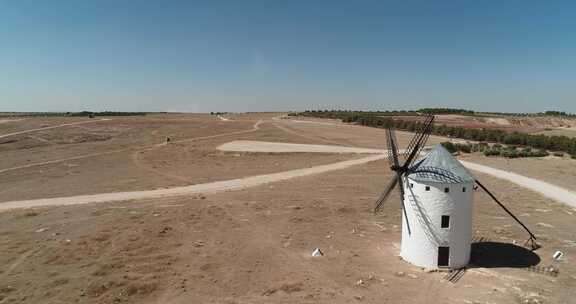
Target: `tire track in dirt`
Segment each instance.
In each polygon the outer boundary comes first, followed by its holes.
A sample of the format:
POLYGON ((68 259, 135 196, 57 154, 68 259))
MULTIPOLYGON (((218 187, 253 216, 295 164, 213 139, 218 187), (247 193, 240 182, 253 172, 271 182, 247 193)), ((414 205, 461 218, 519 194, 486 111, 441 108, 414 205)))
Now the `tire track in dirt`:
MULTIPOLYGON (((125 148, 105 152, 93 153, 71 157, 53 160, 42 162, 35 163, 12 167, 10 168, 0 169, 0 174, 11 171, 22 169, 59 163, 72 160, 76 160, 93 157, 116 153, 124 152, 133 150, 138 148, 125 148)), ((185 139, 173 142, 176 143, 194 140, 199 140, 211 138, 218 136, 223 136, 230 135, 239 134, 238 132, 244 133, 253 132, 259 130, 259 126, 263 121, 258 121, 253 127, 252 129, 240 131, 235 131, 230 133, 226 133, 210 136, 204 137, 200 137, 189 139, 185 139)), ((163 145, 166 143, 160 143, 158 144, 148 145, 141 147, 144 151, 147 148, 158 147, 163 145)))
POLYGON ((24 165, 9 168, 1 169, 0 168, 0 173, 3 173, 15 170, 24 169, 33 167, 46 165, 59 163, 72 160, 76 160, 81 159, 93 157, 109 154, 122 152, 127 151, 133 149, 131 148, 127 148, 125 149, 115 150, 111 151, 95 153, 66 158, 36 163, 35 163, 24 165))
MULTIPOLYGON (((145 165, 140 161, 139 155, 146 151, 150 151, 167 145, 169 143, 163 142, 165 143, 156 144, 133 152, 132 156, 132 160, 135 166, 143 170, 156 174, 169 178, 174 179, 185 182, 191 182, 187 177, 167 173, 145 165)), ((175 141, 171 141, 170 144, 176 143, 191 142, 222 137, 227 136, 243 134, 254 132, 260 130, 260 125, 264 121, 259 120, 253 125, 252 129, 219 134, 192 138, 179 140, 175 141)))
POLYGON ((282 126, 277 123, 273 123, 274 126, 283 131, 292 135, 296 135, 297 136, 315 141, 319 140, 326 143, 340 145, 342 144, 340 143, 320 137, 315 137, 302 134, 295 131, 286 127, 282 126))
POLYGON ((11 274, 14 269, 15 269, 25 261, 31 254, 35 252, 35 250, 33 249, 31 249, 24 252, 12 263, 8 266, 4 274, 4 275, 8 275, 11 274))
POLYGON ((79 125, 83 124, 92 123, 111 120, 112 119, 100 119, 98 120, 82 121, 80 122, 70 123, 53 126, 46 127, 27 130, 10 133, 6 134, 0 135, 0 139, 5 138, 11 136, 25 134, 39 131, 52 129, 64 127, 69 126, 79 125))

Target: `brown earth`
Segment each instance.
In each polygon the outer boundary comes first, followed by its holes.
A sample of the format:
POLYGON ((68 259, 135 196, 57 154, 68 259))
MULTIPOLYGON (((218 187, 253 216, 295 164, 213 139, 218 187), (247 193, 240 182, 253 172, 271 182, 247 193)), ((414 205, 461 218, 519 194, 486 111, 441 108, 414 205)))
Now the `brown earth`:
MULTIPOLYGON (((478 115, 456 115, 452 114, 440 115, 436 115, 435 124, 458 127, 475 128, 496 129, 508 132, 541 133, 546 134, 547 130, 558 132, 562 132, 554 130, 562 130, 568 128, 572 128, 576 127, 576 119, 572 118, 564 118, 548 116, 524 117, 520 117, 500 115, 490 115, 481 113, 478 115)), ((413 116, 396 116, 397 119, 412 120, 417 118, 413 116)))
MULTIPOLYGON (((509 244, 522 244, 527 235, 485 195, 477 192, 475 202, 475 232, 492 242, 483 245, 503 254, 501 248, 513 248, 511 256, 477 261, 485 267, 471 267, 456 284, 441 279, 447 274, 436 272, 428 273, 397 258, 400 239, 400 205, 396 195, 387 203, 381 215, 372 215, 372 205, 390 175, 384 160, 346 169, 232 192, 166 199, 18 210, 0 213, 0 303, 349 303, 354 302, 377 303, 530 303, 571 303, 571 287, 576 285, 574 209, 559 204, 518 186, 487 176, 479 176, 537 235, 542 248, 536 251, 540 266, 554 265, 561 270, 557 278, 537 273, 517 264, 535 257, 509 244), (567 255, 563 261, 553 262, 551 256, 558 249, 567 255), (326 254, 315 259, 309 256, 316 246, 326 254)), ((0 194, 11 199, 116 190, 152 188, 287 170, 356 157, 351 155, 265 154, 218 152, 213 149, 220 143, 238 139, 319 144, 337 144, 370 148, 384 148, 384 130, 368 128, 271 120, 272 115, 231 116, 231 121, 223 122, 214 117, 197 115, 116 119, 87 126, 87 133, 116 128, 123 130, 111 132, 109 140, 63 143, 22 149, 12 146, 1 152, 3 169, 37 162, 117 149, 126 150, 101 156, 83 158, 75 168, 76 161, 49 164, 4 172, 0 176, 0 194), (265 120, 256 131, 195 141, 176 141, 251 129, 260 118, 265 120), (167 135, 174 139, 167 145, 150 146, 164 142, 167 135), (135 154, 139 159, 140 168, 132 159, 135 154), (182 181, 163 174, 187 178, 182 181)), ((46 131, 56 138, 67 138, 67 127, 46 131)), ((402 145, 409 139, 408 134, 398 133, 402 145)))

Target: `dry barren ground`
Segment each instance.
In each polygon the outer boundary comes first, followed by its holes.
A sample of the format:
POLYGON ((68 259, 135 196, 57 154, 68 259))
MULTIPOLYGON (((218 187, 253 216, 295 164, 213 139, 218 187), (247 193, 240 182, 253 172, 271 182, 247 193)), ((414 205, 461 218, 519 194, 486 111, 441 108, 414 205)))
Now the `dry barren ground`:
MULTIPOLYGON (((372 205, 390 174, 383 160, 358 166, 236 191, 149 200, 16 210, 0 213, 0 303, 400 303, 572 303, 571 288, 576 285, 574 210, 515 185, 489 176, 478 175, 524 221, 535 231, 543 247, 534 253, 509 244, 523 242, 527 236, 485 195, 477 192, 475 203, 475 232, 489 241, 475 245, 489 250, 498 258, 481 256, 456 284, 443 280, 445 273, 428 273, 397 258, 400 238, 400 214, 398 198, 389 201, 380 215, 371 214, 372 205), (556 278, 528 270, 526 264, 554 265, 561 270, 556 278), (553 262, 551 256, 556 249, 565 252, 565 260, 553 262), (309 256, 314 247, 320 247, 325 255, 316 259, 309 256)), ((216 147, 232 140, 245 140, 310 144, 336 144, 353 147, 384 149, 384 131, 375 129, 272 120, 272 115, 231 116, 229 121, 203 115, 132 118, 115 118, 109 121, 83 125, 87 133, 110 134, 108 140, 19 147, 17 142, 3 144, 1 169, 89 154, 122 150, 108 154, 11 170, 0 174, 1 201, 140 189, 150 189, 270 173, 357 158, 356 154, 268 153, 219 152, 216 147), (173 140, 164 146, 165 136, 173 140), (257 130, 253 126, 263 119, 257 130), (218 137, 192 140, 213 135, 218 137)), ((78 127, 49 129, 43 135, 47 138, 64 138, 78 127)), ((398 134, 402 144, 409 140, 406 135, 398 134)))

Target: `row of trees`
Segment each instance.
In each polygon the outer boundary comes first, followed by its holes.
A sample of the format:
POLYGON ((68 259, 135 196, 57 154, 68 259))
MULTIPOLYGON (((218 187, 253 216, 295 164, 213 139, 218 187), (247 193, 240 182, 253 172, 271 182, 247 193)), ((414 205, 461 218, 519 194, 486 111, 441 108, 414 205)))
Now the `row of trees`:
MULTIPOLYGON (((0 117, 83 117, 106 116, 143 116, 149 114, 146 112, 130 112, 108 111, 99 112, 87 111, 83 111, 79 112, 0 112, 0 117)), ((157 112, 160 113, 166 113, 164 112, 157 112)))
POLYGON ((83 111, 81 112, 67 112, 65 116, 76 117, 84 117, 105 116, 144 116, 148 113, 144 112, 125 112, 109 111, 97 112, 87 111, 83 111))
POLYGON ((462 109, 454 108, 423 108, 416 111, 428 114, 454 114, 471 115, 475 114, 475 112, 471 110, 462 109))
MULTIPOLYGON (((496 144, 490 145, 486 143, 459 143, 443 142, 442 145, 449 151, 453 153, 458 152, 469 153, 478 152, 482 153, 486 156, 500 156, 510 158, 539 157, 544 157, 550 155, 546 150, 535 150, 529 147, 519 148, 513 145, 504 146, 500 144, 496 144)), ((560 157, 565 155, 561 152, 555 152, 554 155, 560 157)), ((572 157, 576 159, 576 156, 572 157)))
MULTIPOLYGON (((460 127, 441 125, 434 125, 432 133, 437 135, 476 141, 485 142, 501 143, 503 144, 529 147, 533 149, 557 151, 568 153, 572 155, 576 155, 576 138, 572 138, 564 136, 535 135, 524 133, 515 132, 511 133, 495 129, 479 129, 460 127)), ((379 128, 388 128, 392 127, 396 129, 410 131, 414 132, 421 127, 420 121, 415 119, 393 119, 384 115, 373 115, 377 112, 353 112, 333 111, 323 112, 305 112, 301 115, 317 117, 340 119, 344 122, 379 128)))
POLYGON ((511 116, 528 117, 549 116, 573 118, 576 117, 576 114, 569 113, 564 111, 548 111, 533 113, 522 113, 500 112, 476 112, 471 110, 456 108, 423 108, 416 110, 381 111, 362 111, 340 110, 307 110, 303 112, 288 114, 291 115, 299 115, 319 117, 322 116, 334 116, 334 113, 358 113, 364 115, 388 116, 395 115, 409 116, 418 115, 422 113, 427 114, 453 114, 470 115, 483 116, 490 115, 511 116))

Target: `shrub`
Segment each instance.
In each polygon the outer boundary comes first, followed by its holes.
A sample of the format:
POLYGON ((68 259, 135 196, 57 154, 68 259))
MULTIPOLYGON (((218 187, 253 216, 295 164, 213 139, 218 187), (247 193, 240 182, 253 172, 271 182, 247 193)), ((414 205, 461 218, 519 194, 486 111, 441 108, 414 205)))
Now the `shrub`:
POLYGON ((451 153, 453 153, 457 151, 456 147, 453 143, 449 142, 442 142, 441 144, 445 149, 451 153))
POLYGON ((537 150, 539 151, 532 152, 532 156, 535 157, 544 157, 549 156, 549 153, 547 151, 543 150, 537 150))
POLYGON ((495 156, 500 155, 500 150, 496 149, 485 149, 487 150, 483 150, 485 151, 483 152, 485 156, 495 156))
POLYGON ((518 150, 512 149, 505 149, 501 151, 501 156, 509 158, 517 158, 519 155, 517 151, 518 150))
POLYGON ((456 150, 466 153, 471 153, 471 148, 469 144, 456 144, 455 146, 456 150))
POLYGON ((564 155, 564 153, 560 152, 554 152, 553 155, 557 157, 563 157, 564 155))

